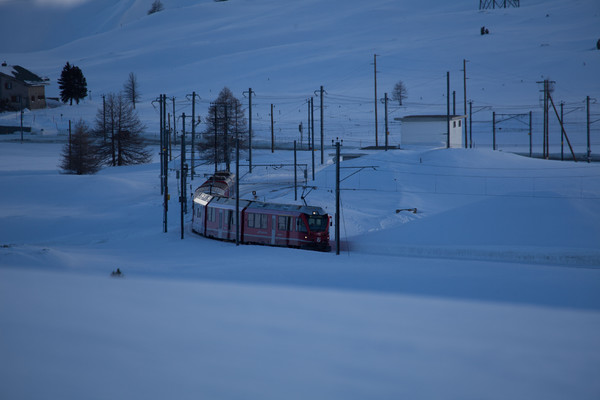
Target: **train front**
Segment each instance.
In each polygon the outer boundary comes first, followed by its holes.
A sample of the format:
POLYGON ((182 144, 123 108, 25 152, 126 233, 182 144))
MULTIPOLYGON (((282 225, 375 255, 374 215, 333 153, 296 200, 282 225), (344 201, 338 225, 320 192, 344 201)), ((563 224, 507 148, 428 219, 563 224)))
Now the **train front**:
POLYGON ((315 208, 306 213, 302 216, 305 221, 307 227, 307 231, 305 235, 308 241, 307 248, 328 252, 332 249, 329 243, 329 233, 330 219, 329 215, 325 213, 323 209, 319 208, 315 208))

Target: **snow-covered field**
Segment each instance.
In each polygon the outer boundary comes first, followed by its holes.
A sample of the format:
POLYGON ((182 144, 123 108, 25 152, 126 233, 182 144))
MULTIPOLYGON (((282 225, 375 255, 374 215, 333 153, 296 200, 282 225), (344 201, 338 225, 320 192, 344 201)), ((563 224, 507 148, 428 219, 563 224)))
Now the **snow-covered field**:
MULTIPOLYGON (((392 109, 392 116, 445 112, 445 71, 450 70, 460 103, 462 58, 468 59, 470 100, 503 112, 533 108, 540 115, 537 81, 548 77, 557 81, 555 95, 569 104, 576 144, 583 144, 581 100, 600 93, 600 52, 591 49, 599 36, 600 7, 596 1, 531 1, 517 9, 478 12, 476 2, 332 1, 165 1, 166 11, 146 17, 151 1, 134 0, 80 1, 72 8, 48 8, 39 1, 0 1, 0 50, 9 63, 23 65, 55 81, 67 59, 82 68, 93 96, 80 104, 24 113, 26 124, 34 129, 21 144, 19 134, 0 136, 0 399, 308 399, 508 399, 598 399, 600 389, 600 165, 532 159, 489 149, 489 131, 479 129, 475 149, 408 149, 388 151, 359 150, 359 144, 373 144, 372 56, 378 54, 380 94, 400 78, 409 86, 409 105, 392 109), (284 146, 297 137, 298 122, 306 120, 306 98, 322 85, 326 86, 326 145, 336 136, 344 140, 343 152, 362 155, 342 163, 341 254, 231 244, 193 235, 186 215, 185 240, 181 240, 175 173, 171 174, 168 232, 164 234, 158 160, 148 165, 107 168, 92 176, 61 175, 58 166, 69 118, 92 121, 104 93, 119 90, 130 71, 137 73, 144 97, 137 110, 155 139, 159 118, 151 102, 160 92, 177 97, 177 113, 191 112, 187 94, 199 91, 201 114, 225 84, 239 96, 251 86, 257 93, 254 106, 257 143, 268 143, 269 103, 277 102, 278 138, 284 146), (39 22, 32 28, 29 40, 4 38, 25 15, 39 22), (488 38, 477 34, 482 24, 492 28, 488 38), (119 267, 126 277, 109 277, 119 267), (63 23, 76 15, 78 23, 63 23)), ((272 201, 294 203, 292 170, 256 167, 251 175, 242 166, 241 193, 272 201)), ((305 200, 334 214, 335 169, 329 147, 311 180, 311 152, 299 151, 298 162, 309 166, 305 200)), ((292 151, 255 149, 255 164, 292 163, 292 151)), ((20 115, 0 113, 2 125, 18 125, 20 115)), ((592 126, 594 152, 598 147, 598 123, 592 126)), ((391 143, 399 143, 398 128, 392 127, 391 143)), ((51 85, 47 96, 58 96, 57 84, 51 85)), ((214 167, 208 164, 196 172, 209 173, 214 167)))
MULTIPOLYGON (((377 172, 358 174, 344 182, 343 194, 343 249, 342 255, 218 242, 196 236, 186 228, 184 241, 180 237, 177 203, 171 202, 168 233, 163 233, 158 164, 107 169, 94 176, 61 175, 56 167, 61 144, 1 143, 0 183, 5 189, 0 202, 0 353, 1 397, 14 399, 53 398, 366 398, 596 398, 600 390, 596 377, 600 362, 600 248, 600 166, 524 159, 507 154, 470 151, 398 151, 362 157, 352 163, 378 164, 377 172), (459 172, 486 159, 486 165, 465 175, 459 172), (403 206, 418 207, 418 214, 394 212, 403 206), (565 185, 561 175, 578 177, 576 185, 565 185), (127 275, 122 279, 108 277, 118 267, 127 275), (523 176, 506 179, 518 169, 523 176)), ((242 192, 259 186, 258 196, 293 202, 293 188, 257 167, 252 178, 256 183, 242 185, 242 192)), ((320 169, 308 200, 332 210, 332 165, 320 169)), ((256 159, 273 159, 268 151, 256 159)))

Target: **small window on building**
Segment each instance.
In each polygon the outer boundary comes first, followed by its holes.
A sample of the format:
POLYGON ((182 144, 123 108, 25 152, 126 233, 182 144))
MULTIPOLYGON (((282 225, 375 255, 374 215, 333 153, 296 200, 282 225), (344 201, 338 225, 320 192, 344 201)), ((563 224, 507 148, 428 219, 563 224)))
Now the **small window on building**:
POLYGON ((31 97, 31 101, 34 102, 35 102, 35 97, 33 94, 31 97))
POLYGON ((17 96, 11 96, 11 101, 12 103, 16 103, 18 100, 17 101, 17 96))
POLYGON ((459 120, 458 122, 458 126, 461 127, 462 120, 459 120))
POLYGON ((12 89, 12 82, 5 82, 5 89, 10 89, 8 90, 12 89))
POLYGON ((453 127, 456 128, 456 121, 453 121, 453 127))
POLYGON ((46 98, 45 97, 44 95, 38 95, 38 100, 42 100, 46 98))

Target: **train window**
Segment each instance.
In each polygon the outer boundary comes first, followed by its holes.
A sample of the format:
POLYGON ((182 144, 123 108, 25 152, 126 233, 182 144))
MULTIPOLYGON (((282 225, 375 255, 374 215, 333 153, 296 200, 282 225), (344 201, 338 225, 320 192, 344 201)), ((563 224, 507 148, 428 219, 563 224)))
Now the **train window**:
POLYGON ((268 215, 264 214, 250 213, 248 213, 248 221, 247 226, 251 228, 262 229, 267 229, 268 225, 268 215))
POLYGON ((287 216, 279 216, 278 219, 278 230, 283 231, 290 231, 292 230, 291 221, 291 217, 287 216))
POLYGON ((314 232, 325 231, 327 228, 328 222, 328 218, 325 216, 309 216, 308 219, 309 226, 310 230, 314 232))
POLYGON ((231 209, 230 211, 229 209, 227 218, 228 220, 228 226, 235 226, 235 214, 231 209))
POLYGON ((302 218, 297 218, 296 221, 296 228, 298 232, 307 232, 307 229, 305 224, 302 218))

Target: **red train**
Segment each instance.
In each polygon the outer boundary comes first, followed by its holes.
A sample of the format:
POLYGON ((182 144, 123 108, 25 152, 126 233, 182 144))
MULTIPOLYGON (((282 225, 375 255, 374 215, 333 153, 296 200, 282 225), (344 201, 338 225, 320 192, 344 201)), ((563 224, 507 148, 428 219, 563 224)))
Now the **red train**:
POLYGON ((219 196, 232 197, 234 196, 235 186, 235 174, 228 171, 217 171, 202 184, 198 189, 206 193, 217 195, 219 196))
MULTIPOLYGON (((330 251, 329 236, 330 217, 319 207, 270 203, 239 199, 239 219, 240 223, 239 236, 240 243, 292 247, 318 250, 323 251, 330 251)), ((198 188, 194 194, 192 228, 194 232, 207 237, 232 241, 236 241, 236 199, 210 194, 204 191, 203 185, 198 188)))

